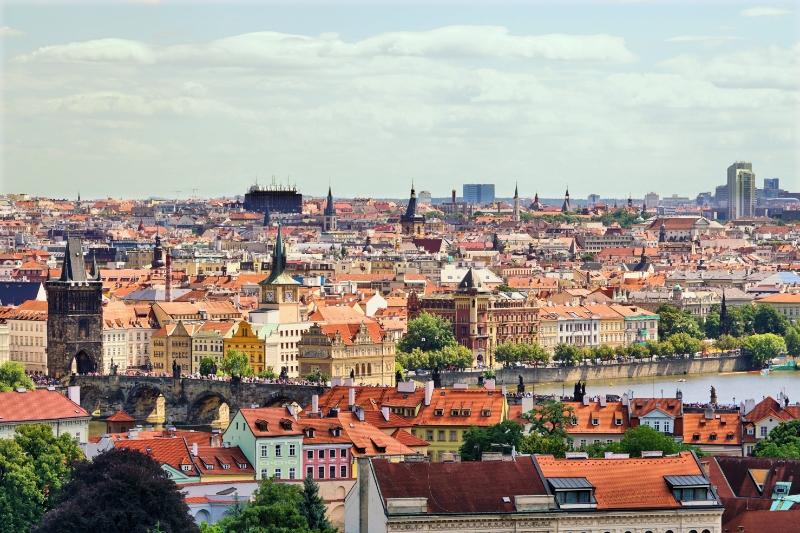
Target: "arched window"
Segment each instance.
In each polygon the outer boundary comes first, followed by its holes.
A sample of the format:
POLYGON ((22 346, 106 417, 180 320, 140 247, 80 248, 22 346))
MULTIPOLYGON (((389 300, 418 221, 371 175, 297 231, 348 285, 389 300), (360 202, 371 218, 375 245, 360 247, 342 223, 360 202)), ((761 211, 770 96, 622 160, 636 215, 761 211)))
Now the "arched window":
POLYGON ((372 375, 372 367, 371 363, 368 363, 367 366, 367 375, 370 376, 372 375))

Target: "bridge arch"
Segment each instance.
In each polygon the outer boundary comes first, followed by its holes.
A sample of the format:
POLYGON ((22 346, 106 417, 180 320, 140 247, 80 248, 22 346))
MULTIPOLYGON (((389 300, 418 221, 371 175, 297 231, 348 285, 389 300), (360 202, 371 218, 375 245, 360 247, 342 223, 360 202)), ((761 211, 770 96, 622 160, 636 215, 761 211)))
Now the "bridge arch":
POLYGON ((286 404, 298 404, 301 408, 304 407, 299 401, 294 398, 284 390, 278 390, 266 395, 263 400, 261 407, 280 407, 286 404))
POLYGON ((165 396, 159 388, 149 383, 141 383, 128 392, 125 403, 124 411, 138 420, 146 420, 149 422, 163 422, 166 418, 166 401, 165 396))
POLYGON ((191 403, 187 411, 187 422, 190 424, 219 424, 225 426, 229 423, 230 419, 231 401, 220 393, 211 391, 207 391, 197 396, 191 403))
POLYGON ((98 387, 91 385, 81 387, 80 392, 80 406, 86 410, 91 415, 96 411, 101 410, 101 400, 103 397, 103 392, 98 387))

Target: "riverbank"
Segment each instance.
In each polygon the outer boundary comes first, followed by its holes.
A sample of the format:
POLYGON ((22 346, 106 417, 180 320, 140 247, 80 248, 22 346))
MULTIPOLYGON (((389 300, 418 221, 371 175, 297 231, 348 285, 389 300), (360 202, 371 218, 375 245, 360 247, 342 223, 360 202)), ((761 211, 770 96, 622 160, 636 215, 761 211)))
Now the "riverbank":
MULTIPOLYGON (((550 367, 538 368, 518 367, 497 369, 496 383, 505 383, 513 391, 521 375, 523 383, 553 383, 595 380, 612 380, 674 376, 682 376, 698 374, 714 374, 745 371, 750 369, 749 358, 744 355, 685 359, 667 359, 656 361, 614 363, 597 365, 583 365, 571 367, 550 367)), ((477 385, 482 372, 443 372, 441 376, 441 384, 445 387, 451 387, 456 383, 466 383, 470 385, 477 385)))

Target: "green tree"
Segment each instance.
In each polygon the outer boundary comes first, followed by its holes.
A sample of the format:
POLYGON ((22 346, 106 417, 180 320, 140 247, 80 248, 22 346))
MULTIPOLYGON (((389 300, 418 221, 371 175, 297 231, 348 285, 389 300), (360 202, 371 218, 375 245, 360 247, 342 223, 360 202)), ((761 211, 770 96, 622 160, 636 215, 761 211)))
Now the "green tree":
POLYGON ((224 517, 219 523, 224 533, 308 533, 312 531, 309 527, 307 519, 300 512, 302 499, 301 488, 294 484, 276 482, 272 479, 264 479, 253 493, 252 501, 246 505, 240 514, 235 517, 224 517))
POLYGON ((754 333, 755 306, 751 305, 745 305, 738 307, 728 306, 727 310, 730 324, 730 334, 735 337, 743 337, 754 333))
POLYGON ((558 401, 552 400, 546 400, 541 404, 536 406, 531 410, 521 415, 523 420, 530 424, 530 433, 540 435, 547 437, 554 437, 571 443, 572 439, 565 429, 568 424, 571 424, 575 414, 574 409, 570 406, 558 401))
POLYGON ((574 346, 564 343, 560 343, 555 347, 553 359, 562 362, 567 365, 574 365, 580 362, 582 355, 581 350, 574 346))
POLYGON ((495 350, 494 355, 496 361, 504 366, 510 366, 521 360, 521 351, 518 347, 518 344, 510 342, 505 342, 505 343, 498 345, 495 350))
POLYGON ((679 446, 672 437, 656 430, 646 425, 640 425, 626 431, 619 444, 620 453, 628 453, 632 457, 641 457, 641 451, 662 451, 665 455, 678 453, 680 451, 679 446))
POLYGON ((93 461, 77 462, 70 481, 64 485, 57 497, 57 506, 46 514, 34 533, 65 533, 101 531, 107 533, 144 533, 157 527, 165 533, 193 533, 199 531, 178 488, 161 465, 150 456, 131 449, 117 448, 105 452, 95 457, 93 461))
POLYGON ((301 497, 299 510, 301 515, 305 517, 309 528, 315 531, 332 531, 333 529, 326 515, 326 506, 323 500, 319 495, 319 486, 314 481, 312 476, 308 475, 304 480, 303 488, 301 492, 301 497))
POLYGON ((787 353, 793 357, 797 357, 800 356, 800 324, 788 329, 786 334, 784 338, 785 340, 787 353))
POLYGON ((558 457, 563 458, 570 449, 570 445, 563 439, 559 437, 542 435, 533 433, 524 436, 520 445, 520 453, 529 454, 549 454, 558 457))
POLYGON ((761 334, 752 335, 745 340, 744 346, 751 360, 751 364, 755 367, 759 367, 763 366, 765 362, 779 356, 786 347, 784 339, 771 333, 761 334))
POLYGON ((319 371, 315 371, 310 373, 306 376, 306 380, 311 382, 318 383, 327 383, 332 378, 328 375, 319 371))
POLYGON ((759 457, 768 457, 800 459, 800 419, 795 419, 787 422, 782 422, 771 430, 768 435, 757 443, 753 450, 753 455, 759 457))
POLYGON ((496 286, 496 290, 500 292, 519 292, 514 288, 508 285, 503 284, 496 286))
POLYGON ((259 373, 258 376, 260 378, 271 379, 275 379, 279 376, 274 372, 274 368, 271 366, 267 366, 265 370, 259 373))
POLYGON ((683 312, 667 303, 663 303, 658 307, 657 312, 660 316, 659 325, 659 338, 662 339, 668 338, 678 333, 685 333, 695 338, 703 338, 703 333, 698 323, 689 312, 683 312))
POLYGON ((536 363, 546 363, 550 361, 550 356, 546 349, 545 349, 537 342, 530 344, 520 344, 521 350, 520 360, 523 362, 536 363))
POLYGON ((789 323, 786 317, 769 304, 757 304, 755 308, 753 325, 754 331, 758 334, 766 334, 770 333, 783 336, 789 327, 789 323))
POLYGON ((659 355, 664 356, 671 356, 675 354, 676 352, 674 345, 670 341, 666 340, 658 343, 658 351, 659 355))
POLYGON ((396 384, 405 381, 404 367, 396 359, 395 366, 395 378, 396 384))
POLYGON ((200 359, 199 366, 199 371, 201 375, 206 376, 211 374, 215 374, 216 359, 210 356, 205 356, 200 359))
POLYGON ((687 333, 676 333, 666 339, 674 348, 676 354, 686 354, 693 355, 701 349, 701 342, 687 333))
POLYGON ((706 338, 711 338, 713 339, 718 337, 720 333, 721 322, 720 309, 720 305, 716 304, 711 307, 705 318, 704 327, 704 333, 706 338))
POLYGON ((632 344, 628 346, 628 352, 630 356, 636 359, 643 359, 650 356, 648 349, 644 345, 638 344, 632 344))
POLYGON ((35 385, 31 378, 25 374, 25 367, 22 363, 14 361, 8 361, 0 365, 0 392, 12 391, 19 388, 23 388, 31 390, 35 389, 35 385))
POLYGON ((649 356, 660 355, 660 346, 658 341, 652 340, 647 340, 644 345, 644 347, 647 352, 649 356))
POLYGON ((511 447, 519 449, 522 442, 522 425, 514 421, 508 420, 486 427, 471 426, 464 434, 464 441, 459 450, 462 460, 469 461, 480 461, 482 452, 501 451, 510 451, 511 447))
POLYGON ((19 444, 12 439, 0 439, 0 522, 3 526, 3 531, 9 533, 27 533, 33 524, 37 523, 45 511, 44 503, 46 498, 37 485, 38 479, 32 463, 28 460, 19 444))
POLYGON ((440 211, 432 210, 425 213, 425 217, 428 218, 435 218, 439 219, 444 218, 444 215, 440 211))
POLYGON ((427 313, 423 313, 417 318, 409 321, 407 334, 398 342, 397 347, 398 352, 410 353, 414 348, 418 348, 424 352, 440 350, 447 346, 453 346, 457 345, 450 322, 440 316, 427 313))
POLYGON ((737 348, 741 345, 741 341, 735 337, 728 335, 721 335, 715 340, 715 345, 719 350, 726 351, 732 350, 737 348))
POLYGON ((220 365, 220 370, 225 374, 233 378, 252 377, 254 376, 254 371, 250 365, 248 356, 243 352, 230 348, 226 353, 220 365))

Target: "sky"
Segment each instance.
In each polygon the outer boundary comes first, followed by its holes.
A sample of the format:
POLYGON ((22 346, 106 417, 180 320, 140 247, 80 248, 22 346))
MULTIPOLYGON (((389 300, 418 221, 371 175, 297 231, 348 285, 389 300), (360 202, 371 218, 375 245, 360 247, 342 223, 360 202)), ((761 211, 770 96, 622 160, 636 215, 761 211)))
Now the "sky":
POLYGON ((2 153, 0 191, 63 198, 219 197, 243 194, 254 182, 294 183, 304 195, 323 196, 330 185, 336 197, 407 198, 411 185, 442 197, 466 183, 495 183, 497 197, 511 196, 517 182, 521 196, 561 197, 568 185, 572 198, 642 196, 648 192, 694 196, 724 183, 728 166, 736 160, 751 161, 758 180, 779 177, 783 189, 800 190, 800 2, 714 1, 405 2, 150 2, 4 2, 0 10, 2 153))

